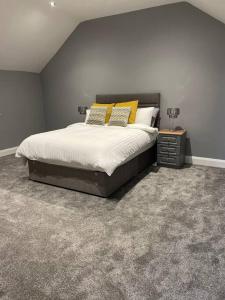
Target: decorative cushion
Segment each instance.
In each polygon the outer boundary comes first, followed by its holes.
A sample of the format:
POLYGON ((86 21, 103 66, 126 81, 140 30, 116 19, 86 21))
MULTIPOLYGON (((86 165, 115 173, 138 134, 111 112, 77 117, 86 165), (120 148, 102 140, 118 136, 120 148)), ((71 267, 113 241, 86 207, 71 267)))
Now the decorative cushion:
POLYGON ((107 111, 107 107, 94 107, 92 106, 90 110, 90 113, 87 119, 86 124, 95 125, 103 125, 105 124, 105 120, 107 111))
POLYGON ((111 116, 109 122, 109 126, 119 126, 126 127, 128 122, 129 117, 131 112, 131 108, 129 107, 113 107, 111 116))
POLYGON ((130 124, 135 123, 136 114, 138 105, 138 100, 134 100, 134 101, 125 102, 117 103, 116 102, 115 107, 130 107, 131 109, 131 111, 128 122, 130 124))
POLYGON ((112 112, 112 108, 114 107, 115 103, 108 104, 104 104, 95 103, 94 102, 92 106, 97 107, 107 107, 107 111, 106 116, 105 123, 108 123, 112 112))

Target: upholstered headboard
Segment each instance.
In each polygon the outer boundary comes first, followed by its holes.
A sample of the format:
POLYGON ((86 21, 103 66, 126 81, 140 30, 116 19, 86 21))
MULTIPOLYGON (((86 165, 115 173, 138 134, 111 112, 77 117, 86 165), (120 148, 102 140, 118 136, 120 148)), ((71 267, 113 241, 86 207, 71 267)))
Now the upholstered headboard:
MULTIPOLYGON (((139 104, 138 107, 155 107, 160 108, 160 93, 138 93, 136 94, 121 94, 101 95, 96 95, 96 102, 99 103, 115 103, 128 101, 133 100, 139 100, 139 104)), ((160 127, 160 115, 159 113, 156 123, 155 127, 160 127)))

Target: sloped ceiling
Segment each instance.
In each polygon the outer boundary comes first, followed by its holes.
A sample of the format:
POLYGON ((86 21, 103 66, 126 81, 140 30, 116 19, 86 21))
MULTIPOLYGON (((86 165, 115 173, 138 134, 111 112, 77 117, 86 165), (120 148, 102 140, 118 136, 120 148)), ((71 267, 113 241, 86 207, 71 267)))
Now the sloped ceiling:
MULTIPOLYGON (((26 71, 39 73, 45 66, 58 50, 80 22, 85 20, 127 12, 145 8, 183 1, 165 0, 55 0, 56 6, 55 8, 50 7, 49 0, 0 0, 0 70, 9 70, 26 71)), ((225 23, 225 0, 189 0, 188 2, 216 18, 225 23)))

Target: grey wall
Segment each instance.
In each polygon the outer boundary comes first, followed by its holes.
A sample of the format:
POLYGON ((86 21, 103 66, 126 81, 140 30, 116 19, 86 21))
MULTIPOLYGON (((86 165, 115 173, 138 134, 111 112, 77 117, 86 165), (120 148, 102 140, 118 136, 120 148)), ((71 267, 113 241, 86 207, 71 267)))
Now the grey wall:
POLYGON ((77 111, 77 104, 90 104, 94 99, 96 94, 103 93, 162 92, 162 127, 166 127, 168 123, 166 108, 176 106, 181 107, 181 115, 176 124, 187 128, 190 138, 190 146, 188 152, 198 156, 225 159, 225 135, 224 131, 225 121, 225 25, 207 15, 185 2, 177 4, 154 8, 90 21, 81 23, 41 74, 44 91, 47 128, 52 129, 63 127, 70 123, 82 120, 77 111))
POLYGON ((45 126, 44 118, 42 89, 40 79, 40 75, 31 73, 7 71, 0 71, 0 145, 0 149, 5 149, 17 146, 25 138, 30 135, 44 130, 45 126))

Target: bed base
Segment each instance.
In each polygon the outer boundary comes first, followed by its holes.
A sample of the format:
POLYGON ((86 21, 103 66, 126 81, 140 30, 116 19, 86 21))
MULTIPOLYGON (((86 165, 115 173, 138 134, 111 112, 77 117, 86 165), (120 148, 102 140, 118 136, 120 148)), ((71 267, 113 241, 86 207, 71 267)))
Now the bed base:
POLYGON ((149 149, 123 165, 118 167, 112 175, 110 176, 103 172, 78 169, 63 166, 59 166, 45 163, 37 161, 28 160, 29 170, 29 175, 30 179, 36 181, 56 186, 70 189, 78 191, 103 197, 108 197, 135 176, 149 166, 156 162, 156 145, 155 145, 149 149))

